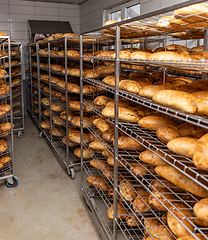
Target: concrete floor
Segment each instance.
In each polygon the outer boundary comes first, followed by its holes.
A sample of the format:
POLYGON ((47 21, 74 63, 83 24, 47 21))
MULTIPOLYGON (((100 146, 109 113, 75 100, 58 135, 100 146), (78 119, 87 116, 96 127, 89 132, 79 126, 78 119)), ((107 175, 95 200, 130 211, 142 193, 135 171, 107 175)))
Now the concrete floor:
POLYGON ((0 181, 0 239, 5 240, 95 240, 100 240, 104 238, 100 229, 96 224, 96 221, 92 218, 91 214, 86 206, 80 187, 80 172, 76 172, 76 179, 71 181, 66 172, 60 165, 51 151, 45 140, 39 139, 39 133, 28 116, 26 116, 25 127, 25 132, 20 140, 15 134, 15 174, 19 180, 19 186, 13 189, 6 188, 5 181, 0 181))

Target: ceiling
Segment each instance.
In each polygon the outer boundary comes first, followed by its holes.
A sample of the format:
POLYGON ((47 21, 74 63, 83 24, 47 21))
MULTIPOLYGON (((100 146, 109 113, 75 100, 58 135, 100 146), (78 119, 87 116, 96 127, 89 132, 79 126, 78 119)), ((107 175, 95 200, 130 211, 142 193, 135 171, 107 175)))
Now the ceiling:
POLYGON ((88 0, 26 0, 28 1, 32 1, 47 2, 58 3, 73 4, 78 5, 88 0))

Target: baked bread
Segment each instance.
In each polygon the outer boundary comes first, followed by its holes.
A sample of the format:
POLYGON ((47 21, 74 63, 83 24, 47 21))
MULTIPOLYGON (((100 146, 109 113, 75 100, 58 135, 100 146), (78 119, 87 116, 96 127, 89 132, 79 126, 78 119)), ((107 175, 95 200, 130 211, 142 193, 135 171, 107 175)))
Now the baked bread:
MULTIPOLYGON (((67 83, 67 90, 70 92, 76 93, 80 93, 80 87, 78 85, 71 83, 67 83)), ((65 87, 64 88, 65 90, 65 87)))
POLYGON ((104 172, 108 171, 107 170, 107 169, 111 169, 112 171, 112 169, 108 164, 106 161, 107 160, 99 159, 94 159, 90 161, 90 165, 95 168, 104 172))
MULTIPOLYGON (((150 207, 148 203, 148 201, 149 193, 147 192, 142 192, 141 196, 138 190, 137 191, 139 193, 138 195, 133 202, 133 209, 135 212, 136 213, 144 213, 150 211, 151 208, 150 207)), ((139 190, 141 189, 139 188, 138 188, 139 190)), ((144 191, 143 188, 142 191, 144 191)))
POLYGON ((169 165, 163 165, 161 166, 157 166, 155 169, 156 173, 160 176, 166 179, 171 182, 175 185, 182 189, 183 189, 196 195, 196 196, 203 197, 208 197, 208 191, 206 190, 198 184, 173 167, 169 165))
POLYGON ((181 51, 179 50, 189 51, 189 48, 185 46, 177 44, 173 44, 166 46, 166 50, 169 51, 181 51))
MULTIPOLYGON (((71 147, 76 147, 77 146, 76 143, 73 142, 68 139, 68 146, 71 147)), ((67 140, 65 135, 62 140, 62 144, 63 142, 66 146, 67 143, 67 140)))
POLYGON ((178 202, 179 203, 174 203, 174 207, 172 207, 171 205, 170 210, 167 214, 167 219, 168 225, 171 231, 178 237, 180 237, 186 234, 189 234, 189 230, 188 232, 187 227, 192 233, 194 229, 193 222, 193 216, 191 212, 185 204, 178 202))
POLYGON ((106 120, 102 118, 98 118, 93 121, 93 125, 94 125, 102 132, 106 132, 104 131, 108 130, 112 129, 112 127, 107 120, 106 120))
POLYGON ((134 51, 136 52, 132 52, 130 58, 135 59, 143 59, 141 60, 149 59, 150 55, 151 55, 151 53, 142 51, 134 51))
MULTIPOLYGON (((118 118, 121 120, 127 121, 132 123, 136 123, 144 116, 135 113, 135 112, 129 109, 121 107, 119 107, 118 114, 118 118)), ((105 107, 102 111, 102 115, 106 117, 109 117, 114 118, 115 110, 115 108, 113 107, 105 107)))
POLYGON ((198 233, 193 234, 196 236, 194 238, 191 234, 187 234, 182 236, 177 239, 178 240, 193 240, 197 239, 202 240, 206 240, 208 235, 206 234, 205 233, 206 239, 202 234, 198 233))
POLYGON ((64 111, 63 107, 61 106, 57 103, 51 103, 51 110, 55 111, 60 112, 64 111))
POLYGON ((6 150, 8 146, 7 147, 7 142, 4 140, 0 140, 0 151, 1 153, 5 151, 6 150))
POLYGON ((155 102, 166 106, 175 108, 189 113, 195 113, 197 110, 196 98, 192 95, 188 93, 179 91, 171 90, 164 90, 156 92, 151 99, 155 102))
POLYGON ((167 147, 172 151, 178 154, 192 158, 194 154, 196 146, 197 146, 198 139, 197 138, 187 137, 181 137, 174 139, 170 141, 167 143, 167 147))
POLYGON ((125 217, 126 224, 130 227, 136 227, 141 225, 141 221, 139 216, 138 215, 136 216, 132 213, 134 212, 130 212, 128 216, 125 217))
MULTIPOLYGON (((0 124, 0 132, 3 132, 11 130, 11 123, 7 122, 9 123, 4 123, 0 124)), ((13 127, 14 129, 14 125, 13 123, 13 127)))
MULTIPOLYGON (((124 216, 128 214, 128 213, 125 208, 122 204, 118 202, 117 205, 117 218, 120 219, 125 219, 126 216, 124 216)), ((114 205, 111 205, 109 209, 108 207, 107 214, 108 218, 111 220, 115 219, 114 218, 114 205)))
POLYGON ((118 138, 118 147, 119 149, 130 150, 136 150, 141 151, 146 149, 139 143, 130 137, 126 136, 121 136, 119 137, 118 138))
POLYGON ((50 105, 50 101, 49 98, 42 98, 41 103, 45 105, 45 106, 49 106, 50 105))
POLYGON ((93 176, 89 176, 87 179, 87 182, 93 186, 103 191, 107 192, 109 189, 108 185, 104 179, 98 176, 92 175, 93 176))
MULTIPOLYGON (((69 132, 68 136, 70 141, 80 144, 81 142, 81 133, 78 131, 72 131, 74 132, 69 132)), ((83 133, 83 141, 84 143, 88 143, 89 141, 88 135, 85 133, 83 133)))
POLYGON ((140 127, 145 128, 150 130, 154 130, 154 131, 161 126, 165 124, 171 124, 172 122, 171 120, 167 118, 162 116, 151 115, 144 117, 141 119, 140 119, 138 123, 140 127))
MULTIPOLYGON (((83 159, 90 159, 94 156, 94 152, 90 149, 87 149, 83 148, 83 159)), ((74 155, 79 158, 81 158, 81 148, 76 148, 74 151, 74 155)))
POLYGON ((91 85, 84 85, 83 88, 83 94, 92 94, 96 92, 97 88, 95 86, 91 85))
POLYGON ((178 124, 177 128, 179 131, 182 137, 185 137, 198 138, 202 137, 205 133, 206 132, 205 129, 202 128, 192 124, 188 123, 183 123, 179 125, 178 124))
POLYGON ((52 120, 55 125, 64 126, 64 121, 58 116, 52 116, 52 120))
POLYGON ((204 135, 197 141, 193 157, 193 162, 195 166, 201 169, 203 169, 208 170, 208 157, 207 159, 208 151, 208 133, 204 135))
POLYGON ((195 204, 193 209, 196 216, 201 220, 208 222, 208 198, 203 198, 205 199, 202 199, 196 203, 195 204))
POLYGON ((135 200, 133 199, 135 199, 137 194, 136 193, 135 189, 133 187, 132 183, 128 181, 124 180, 122 180, 119 184, 119 191, 121 195, 127 202, 131 202, 135 200))
POLYGON ((112 129, 108 130, 105 130, 102 135, 103 138, 105 142, 109 143, 113 143, 114 139, 114 130, 112 129))
POLYGON ((105 96, 99 96, 95 98, 94 101, 95 104, 101 106, 106 106, 107 103, 112 100, 112 98, 105 96))
MULTIPOLYGON (((73 111, 68 110, 68 121, 72 121, 70 120, 72 119, 74 115, 73 111)), ((60 116, 61 119, 66 120, 66 111, 65 111, 61 113, 60 116)))
POLYGON ((129 169, 133 174, 139 178, 145 176, 148 172, 148 166, 144 166, 140 163, 134 162, 136 163, 132 162, 130 165, 129 169))
POLYGON ((106 142, 99 140, 101 141, 95 140, 89 144, 89 147, 95 150, 103 150, 108 147, 108 144, 106 142))
POLYGON ((170 124, 164 124, 162 125, 156 129, 156 133, 157 137, 164 143, 167 144, 169 141, 174 139, 177 138, 181 137, 179 130, 174 126, 170 124))
POLYGON ((10 111, 10 105, 6 104, 2 105, 0 105, 0 111, 6 112, 10 111))
POLYGON ((1 156, 0 159, 0 169, 2 169, 7 162, 8 164, 11 160, 11 157, 7 155, 3 155, 5 156, 1 156))
MULTIPOLYGON (((146 151, 141 152, 139 156, 139 159, 144 162, 148 164, 154 165, 157 166, 162 165, 166 165, 167 163, 161 158, 154 153, 149 150, 144 150, 146 151)), ((159 152, 157 152, 158 155, 163 155, 159 152)))
MULTIPOLYGON (((54 127, 52 129, 52 135, 55 136, 61 137, 65 135, 65 133, 63 132, 64 131, 58 128, 54 127)), ((51 130, 49 130, 49 133, 51 133, 51 130)))
POLYGON ((139 94, 140 95, 145 97, 152 98, 155 92, 156 93, 157 91, 166 90, 170 89, 170 88, 162 86, 163 85, 148 85, 150 86, 146 86, 140 89, 139 94))

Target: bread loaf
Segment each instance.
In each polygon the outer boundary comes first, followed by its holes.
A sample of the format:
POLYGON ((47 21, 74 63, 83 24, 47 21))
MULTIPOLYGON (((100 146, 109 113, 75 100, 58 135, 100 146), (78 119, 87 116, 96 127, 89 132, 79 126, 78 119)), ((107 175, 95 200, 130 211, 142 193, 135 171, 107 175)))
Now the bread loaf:
POLYGON ((87 179, 87 182, 93 186, 103 191, 107 192, 109 188, 108 185, 104 179, 98 176, 92 175, 93 176, 89 176, 87 179))
MULTIPOLYGON (((127 121, 132 123, 136 123, 140 120, 142 116, 135 113, 135 112, 128 109, 127 108, 119 107, 118 113, 118 117, 119 119, 127 121)), ((102 111, 102 115, 106 117, 109 117, 114 118, 115 110, 115 108, 113 107, 105 107, 102 111)))
POLYGON ((121 80, 119 83, 119 88, 125 90, 129 92, 135 93, 139 93, 142 88, 142 86, 139 82, 131 80, 121 80))
MULTIPOLYGON (((117 218, 120 219, 125 219, 126 216, 124 215, 128 214, 128 213, 122 204, 118 202, 117 205, 117 218)), ((108 218, 111 220, 115 219, 114 218, 114 205, 112 205, 112 207, 111 205, 109 209, 108 207, 107 214, 108 218)))
POLYGON ((130 137, 126 136, 120 136, 122 137, 118 137, 118 147, 119 149, 132 150, 136 150, 141 151, 146 149, 139 143, 130 137))
POLYGON ((141 225, 141 221, 138 215, 136 216, 132 213, 134 212, 130 212, 128 217, 127 215, 125 218, 125 220, 127 225, 131 227, 136 227, 141 225))
POLYGON ((197 138, 185 137, 180 137, 175 139, 174 139, 170 141, 167 143, 167 147, 172 151, 178 154, 180 154, 187 157, 192 158, 194 154, 195 150, 198 140, 197 138))
POLYGON ((159 139, 164 143, 166 144, 170 141, 176 138, 179 138, 181 136, 179 131, 175 126, 168 124, 164 124, 162 125, 156 129, 156 134, 159 139))
POLYGON ((101 132, 105 132, 107 130, 113 129, 112 128, 108 121, 102 118, 98 118, 94 120, 93 123, 101 132))
POLYGON ((107 160, 99 159, 94 159, 90 161, 90 165, 95 168, 99 170, 101 170, 105 172, 107 169, 112 169, 108 164, 106 161, 107 160))
POLYGON ((136 193, 135 190, 132 185, 131 182, 123 180, 123 182, 122 180, 119 184, 119 191, 121 195, 125 200, 129 202, 133 201, 136 197, 136 193))
MULTIPOLYGON (((89 159, 93 157, 94 156, 94 152, 90 149, 87 149, 83 148, 83 159, 89 159)), ((74 155, 79 158, 81 158, 81 148, 76 148, 74 151, 74 155)))
POLYGON ((49 131, 50 132, 48 133, 52 133, 52 135, 54 136, 61 137, 65 135, 65 133, 63 132, 64 131, 58 128, 53 127, 52 130, 52 132, 51 132, 51 128, 49 131))
POLYGON ((184 235, 189 233, 187 229, 186 228, 187 228, 191 231, 193 232, 194 228, 193 223, 193 216, 191 212, 185 204, 178 202, 180 203, 174 203, 174 207, 170 207, 170 210, 167 215, 167 219, 168 225, 172 232, 178 237, 180 237, 184 235), (175 215, 178 219, 177 219, 173 216, 175 215), (186 227, 185 229, 184 224, 186 227), (181 222, 178 221, 180 220, 181 222))
POLYGON ((192 124, 188 123, 183 123, 179 125, 178 124, 177 128, 179 131, 182 137, 201 138, 199 137, 202 137, 205 133, 205 129, 202 128, 192 124))
POLYGON ((132 173, 139 178, 146 175, 148 172, 148 168, 147 166, 143 166, 142 164, 135 162, 137 163, 131 163, 129 168, 132 173))
POLYGON ((208 222, 208 198, 203 198, 205 199, 202 199, 195 204, 193 209, 196 216, 201 220, 208 222))
POLYGON ((104 131, 102 136, 105 142, 109 143, 113 143, 114 139, 114 131, 115 130, 112 129, 104 131))
POLYGON ((61 106, 57 103, 51 103, 51 110, 55 111, 60 112, 64 111, 63 107, 61 106))
POLYGON ((94 101, 95 104, 101 106, 106 106, 107 103, 112 100, 112 98, 105 96, 99 96, 95 98, 94 101))
MULTIPOLYGON (((149 150, 147 150, 143 151, 141 154, 140 152, 139 159, 142 161, 148 164, 154 165, 157 166, 162 165, 166 165, 167 163, 161 158, 154 153, 149 150)), ((157 152, 158 155, 163 155, 159 152, 157 152)))
POLYGON ((152 98, 154 102, 161 104, 166 106, 175 108, 189 113, 196 113, 197 109, 196 98, 192 95, 188 93, 179 91, 171 90, 163 90, 155 93, 152 98))
POLYGON ((145 218, 144 220, 144 224, 146 229, 150 235, 153 239, 159 238, 161 240, 173 240, 175 239, 170 230, 166 227, 158 220, 157 219, 145 218))
POLYGON ((155 169, 156 173, 160 176, 163 177, 174 184, 175 185, 182 189, 183 189, 196 195, 196 196, 203 197, 207 197, 208 195, 208 191, 203 188, 198 184, 173 167, 169 165, 160 165, 162 166, 157 166, 155 169))
POLYGON ((108 144, 103 141, 94 140, 94 141, 89 144, 89 147, 96 150, 105 150, 103 149, 107 148, 108 145, 106 145, 108 144))
POLYGON ((195 239, 202 240, 206 240, 208 235, 206 234, 205 233, 206 239, 202 234, 198 233, 193 234, 196 236, 194 238, 191 234, 187 234, 182 236, 177 239, 178 240, 197 240, 195 239))
POLYGON ((42 127, 40 128, 49 129, 50 129, 50 122, 49 121, 45 122, 47 121, 43 121, 40 126, 42 127))
MULTIPOLYGON (((72 131, 74 132, 69 132, 68 137, 70 141, 80 144, 81 142, 81 133, 78 131, 72 131)), ((88 135, 85 133, 83 133, 83 141, 84 143, 88 143, 89 141, 88 135)))
POLYGON ((150 115, 145 117, 141 119, 140 119, 138 123, 140 127, 145 128, 151 130, 155 130, 164 124, 170 124, 173 122, 169 119, 161 116, 150 115))
POLYGON ((193 157, 193 162, 196 167, 203 169, 208 170, 208 157, 207 159, 208 153, 208 133, 207 133, 199 139, 196 145, 193 157))
POLYGON ((140 89, 139 94, 140 95, 145 97, 152 98, 154 94, 155 93, 162 90, 167 90, 170 88, 160 85, 149 85, 151 86, 146 86, 140 89))
MULTIPOLYGON (((76 143, 73 142, 68 139, 68 146, 71 147, 76 147, 76 143)), ((67 140, 65 135, 62 140, 62 144, 63 142, 66 146, 67 143, 67 140)))

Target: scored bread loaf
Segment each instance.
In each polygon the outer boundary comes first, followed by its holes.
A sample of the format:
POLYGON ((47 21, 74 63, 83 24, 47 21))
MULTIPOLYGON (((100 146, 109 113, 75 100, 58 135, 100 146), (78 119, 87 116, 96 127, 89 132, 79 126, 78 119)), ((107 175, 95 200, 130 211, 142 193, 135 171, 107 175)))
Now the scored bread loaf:
MULTIPOLYGON (((83 148, 83 159, 89 159, 93 157, 94 156, 94 152, 90 149, 87 149, 83 148)), ((79 158, 81 158, 81 148, 76 148, 74 151, 74 155, 78 157, 79 158)))
POLYGON ((109 101, 114 100, 112 98, 105 96, 99 96, 95 98, 94 101, 95 104, 101 106, 106 106, 106 105, 109 101))
POLYGON ((163 90, 157 92, 153 95, 152 100, 155 102, 166 106, 175 108, 189 113, 196 113, 197 109, 196 98, 191 94, 185 92, 172 90, 163 90))
POLYGON ((178 154, 180 154, 187 157, 192 158, 194 154, 195 150, 198 140, 197 138, 187 137, 181 137, 171 140, 167 143, 167 147, 172 151, 178 154))
POLYGON ((104 131, 108 130, 112 129, 111 125, 108 123, 108 121, 102 118, 98 118, 94 120, 93 123, 101 132, 106 132, 104 131))
POLYGON ((137 195, 135 190, 131 182, 123 180, 119 183, 119 191, 122 197, 128 202, 129 202, 133 201, 136 197, 136 195, 137 195))
POLYGON ((99 140, 101 141, 95 140, 89 144, 89 147, 95 150, 103 150, 108 147, 107 143, 103 141, 99 140))
POLYGON ((208 195, 208 191, 206 190, 198 184, 173 167, 169 165, 163 165, 155 167, 155 170, 158 175, 166 179, 171 182, 175 185, 182 189, 183 189, 196 195, 196 196, 203 197, 207 197, 208 195))
POLYGON ((158 91, 165 90, 167 90, 170 89, 166 86, 158 85, 149 85, 151 86, 146 86, 140 89, 139 94, 140 95, 145 97, 152 98, 155 92, 156 93, 158 91))

